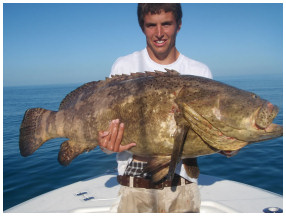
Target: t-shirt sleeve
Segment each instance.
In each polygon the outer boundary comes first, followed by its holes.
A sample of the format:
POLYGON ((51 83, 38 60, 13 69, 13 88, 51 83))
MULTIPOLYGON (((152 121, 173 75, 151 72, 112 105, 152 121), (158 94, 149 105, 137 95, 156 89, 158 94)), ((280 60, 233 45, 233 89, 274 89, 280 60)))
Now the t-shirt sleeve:
POLYGON ((120 68, 119 70, 120 66, 120 63, 119 65, 120 59, 121 57, 117 59, 113 64, 111 68, 111 71, 110 76, 113 75, 119 74, 120 68))
POLYGON ((205 65, 205 77, 211 79, 213 79, 213 76, 208 66, 205 65))

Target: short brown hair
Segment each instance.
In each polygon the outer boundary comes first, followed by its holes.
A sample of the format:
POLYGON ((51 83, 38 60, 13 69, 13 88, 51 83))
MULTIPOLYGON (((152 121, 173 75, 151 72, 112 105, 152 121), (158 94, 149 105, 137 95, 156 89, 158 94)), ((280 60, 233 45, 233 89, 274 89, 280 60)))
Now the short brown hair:
POLYGON ((177 25, 181 24, 182 14, 181 4, 179 3, 139 3, 138 6, 137 11, 138 21, 140 26, 143 31, 144 29, 144 16, 150 12, 152 14, 160 14, 161 10, 163 10, 166 12, 172 12, 176 21, 177 25))

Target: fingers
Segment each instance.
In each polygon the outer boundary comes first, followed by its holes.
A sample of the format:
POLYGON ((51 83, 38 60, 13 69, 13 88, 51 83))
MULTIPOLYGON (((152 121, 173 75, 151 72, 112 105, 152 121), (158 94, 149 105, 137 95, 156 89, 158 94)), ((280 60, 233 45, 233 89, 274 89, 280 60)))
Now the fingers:
POLYGON ((119 151, 117 152, 122 152, 128 150, 133 147, 136 146, 136 143, 129 143, 131 144, 123 145, 125 146, 121 145, 119 147, 119 151))
POLYGON ((107 131, 100 131, 99 134, 98 139, 100 148, 105 152, 107 152, 105 150, 111 151, 114 152, 120 152, 125 151, 131 148, 136 145, 135 143, 131 143, 127 145, 123 146, 121 144, 124 132, 124 124, 122 123, 119 124, 119 119, 116 119, 111 122, 107 131))
POLYGON ((105 148, 107 144, 107 142, 105 142, 106 136, 110 134, 109 133, 108 131, 100 131, 99 134, 98 138, 99 144, 99 146, 105 148))
MULTIPOLYGON (((108 142, 107 147, 110 151, 114 151, 115 143, 117 142, 118 138, 118 134, 119 120, 117 119, 112 121, 110 130, 111 132, 110 136, 107 136, 107 140, 109 137, 109 141, 106 142, 108 142)), ((120 141, 121 143, 121 140, 120 141)))
POLYGON ((116 138, 115 143, 113 151, 115 152, 119 152, 120 145, 123 137, 124 127, 124 123, 121 123, 119 126, 118 134, 117 135, 117 140, 116 138))
MULTIPOLYGON (((110 140, 114 132, 114 129, 119 122, 119 121, 117 118, 116 120, 112 120, 110 124, 109 125, 108 132, 109 132, 107 136, 104 138, 103 147, 107 148, 111 148, 109 150, 113 149, 113 147, 111 145, 110 140)), ((116 130, 115 132, 117 133, 116 130)))
POLYGON ((116 135, 112 134, 115 132, 117 134, 116 130, 117 130, 116 128, 119 122, 119 120, 114 120, 110 122, 109 127, 107 131, 100 131, 99 134, 98 138, 99 140, 99 146, 103 147, 104 148, 110 147, 111 146, 110 142, 112 136, 113 137, 116 135))

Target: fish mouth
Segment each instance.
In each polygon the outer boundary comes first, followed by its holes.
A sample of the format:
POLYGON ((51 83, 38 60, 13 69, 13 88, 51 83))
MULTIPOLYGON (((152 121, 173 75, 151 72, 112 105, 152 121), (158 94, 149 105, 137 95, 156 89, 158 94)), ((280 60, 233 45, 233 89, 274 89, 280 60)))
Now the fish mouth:
POLYGON ((279 111, 279 109, 278 107, 274 105, 269 102, 265 102, 259 110, 256 117, 255 122, 255 126, 260 129, 267 129, 272 123, 272 122, 277 115, 279 111))
POLYGON ((262 135, 262 139, 265 140, 270 139, 274 137, 278 137, 283 135, 283 127, 280 125, 273 123, 272 122, 277 115, 279 111, 279 108, 269 102, 265 102, 267 103, 264 103, 260 109, 259 109, 255 119, 255 123, 254 127, 259 131, 266 134, 262 135))

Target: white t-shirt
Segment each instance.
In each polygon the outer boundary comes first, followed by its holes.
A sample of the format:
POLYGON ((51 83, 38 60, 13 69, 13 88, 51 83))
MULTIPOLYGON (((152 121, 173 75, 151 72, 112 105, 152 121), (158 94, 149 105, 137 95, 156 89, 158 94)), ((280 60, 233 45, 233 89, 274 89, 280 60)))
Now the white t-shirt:
POLYGON ((152 71, 157 70, 165 72, 165 68, 169 69, 173 69, 177 71, 181 74, 201 76, 203 77, 212 78, 212 74, 209 68, 204 64, 194 60, 187 57, 182 54, 180 54, 178 58, 174 63, 167 65, 162 65, 155 62, 149 57, 148 53, 146 48, 144 49, 133 53, 126 56, 120 57, 116 60, 112 67, 110 75, 123 74, 128 74, 138 72, 152 71))
MULTIPOLYGON (((213 79, 212 74, 209 68, 204 64, 189 58, 181 54, 180 54, 178 58, 174 63, 167 65, 162 65, 155 62, 149 57, 148 53, 146 48, 142 50, 134 52, 134 53, 118 58, 113 65, 111 71, 111 75, 128 74, 137 72, 154 71, 154 70, 165 71, 165 68, 175 70, 182 74, 200 76, 213 79)), ((126 151, 117 154, 118 171, 118 175, 123 175, 128 165, 133 160, 132 153, 126 151)), ((175 172, 179 175, 188 180, 193 182, 197 182, 197 179, 193 178, 190 178, 187 174, 181 161, 177 166, 175 172)))

